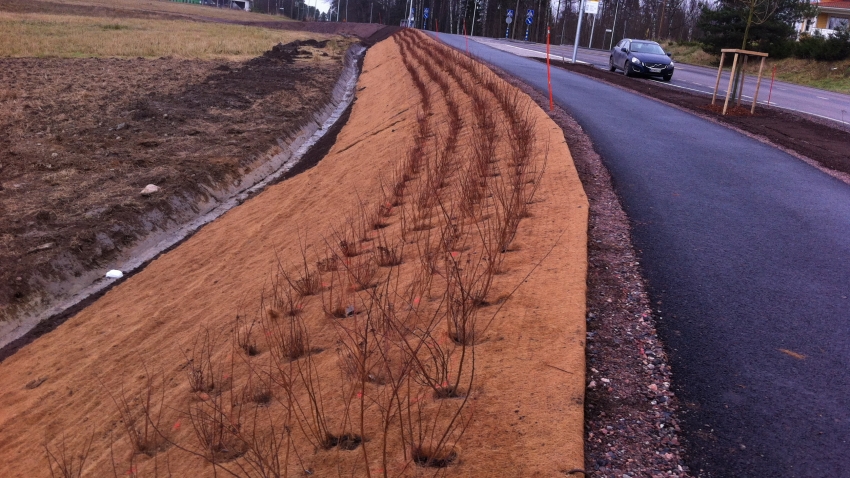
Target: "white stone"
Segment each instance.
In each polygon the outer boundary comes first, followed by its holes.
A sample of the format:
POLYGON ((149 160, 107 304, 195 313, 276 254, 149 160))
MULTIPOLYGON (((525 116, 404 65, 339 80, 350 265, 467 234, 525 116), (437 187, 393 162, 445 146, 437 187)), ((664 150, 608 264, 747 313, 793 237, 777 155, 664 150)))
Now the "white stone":
POLYGON ((106 273, 106 277, 109 278, 119 278, 123 277, 123 272, 119 270, 111 270, 106 273))
POLYGON ((141 192, 140 194, 144 196, 148 196, 156 193, 160 191, 161 188, 153 184, 148 184, 141 192))

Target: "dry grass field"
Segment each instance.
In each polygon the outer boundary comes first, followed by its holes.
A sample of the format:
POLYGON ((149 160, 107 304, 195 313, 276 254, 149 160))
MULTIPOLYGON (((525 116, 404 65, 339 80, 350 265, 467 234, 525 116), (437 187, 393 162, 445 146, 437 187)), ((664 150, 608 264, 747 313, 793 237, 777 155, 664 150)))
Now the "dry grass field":
MULTIPOLYGON (((0 28, 4 33, 0 38, 0 57, 49 57, 72 58, 90 57, 157 58, 165 56, 180 58, 241 60, 258 56, 277 43, 288 43, 297 39, 315 38, 320 40, 334 38, 329 35, 262 28, 248 26, 175 20, 127 19, 27 13, 10 13, 0 11, 0 28)), ((342 44, 335 49, 342 50, 348 45, 342 44)))
POLYGON ((275 22, 291 22, 292 20, 284 16, 272 16, 232 9, 222 9, 205 6, 172 2, 164 0, 3 0, 0 3, 0 10, 27 13, 73 14, 86 16, 151 18, 192 19, 212 20, 236 22, 260 22, 264 23, 275 22))

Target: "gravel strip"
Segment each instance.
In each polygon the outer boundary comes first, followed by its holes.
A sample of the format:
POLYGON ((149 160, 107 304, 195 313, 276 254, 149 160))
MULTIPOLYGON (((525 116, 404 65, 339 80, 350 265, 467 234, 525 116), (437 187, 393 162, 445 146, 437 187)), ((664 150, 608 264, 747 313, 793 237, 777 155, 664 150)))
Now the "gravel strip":
MULTIPOLYGON (((683 461, 684 454, 677 417, 678 402, 671 388, 671 370, 662 344, 656 333, 656 320, 648 297, 637 254, 632 245, 628 219, 614 191, 610 176, 584 130, 563 110, 557 106, 549 115, 563 130, 590 204, 590 220, 588 233, 587 354, 587 387, 585 403, 585 459, 587 476, 627 478, 646 477, 692 477, 683 461)), ((490 65, 503 78, 532 97, 542 109, 548 110, 548 99, 532 88, 490 65)))

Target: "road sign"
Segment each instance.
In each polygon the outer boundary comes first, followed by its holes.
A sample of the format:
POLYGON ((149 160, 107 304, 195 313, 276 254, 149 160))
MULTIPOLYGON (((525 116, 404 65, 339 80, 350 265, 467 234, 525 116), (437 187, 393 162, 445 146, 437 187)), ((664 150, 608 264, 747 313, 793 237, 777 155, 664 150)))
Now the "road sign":
POLYGON ((506 19, 506 23, 509 24, 511 24, 513 20, 513 18, 511 17, 507 17, 506 19))
POLYGON ((587 14, 591 14, 595 15, 598 13, 599 3, 598 1, 590 1, 590 0, 585 3, 585 13, 587 14))
POLYGON ((424 8, 424 17, 425 19, 429 18, 430 8, 426 8, 428 7, 424 8))
POLYGON ((533 9, 528 9, 527 11, 525 23, 528 25, 531 25, 533 21, 534 11, 533 9))
POLYGON ((508 9, 507 12, 507 17, 509 18, 513 18, 514 16, 514 10, 512 9, 508 9))

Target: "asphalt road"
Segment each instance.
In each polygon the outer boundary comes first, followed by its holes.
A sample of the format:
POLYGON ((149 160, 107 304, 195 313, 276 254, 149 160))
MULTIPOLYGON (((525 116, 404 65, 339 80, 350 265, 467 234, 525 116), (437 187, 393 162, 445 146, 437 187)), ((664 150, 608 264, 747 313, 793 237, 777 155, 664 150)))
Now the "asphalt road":
MULTIPOLYGON (((772 92, 769 91, 771 76, 771 71, 765 71, 758 97, 759 104, 768 104, 769 99, 771 106, 802 112, 833 120, 845 127, 850 127, 850 95, 843 94, 777 81, 774 84, 772 92)), ((676 68, 670 85, 680 88, 704 93, 713 94, 718 69, 680 63, 676 63, 676 68)), ((542 44, 501 39, 474 37, 476 41, 520 56, 533 57, 545 57, 546 46, 542 44)), ((589 63, 601 69, 608 69, 610 51, 580 48, 577 55, 577 61, 589 63)), ((747 76, 742 97, 747 105, 751 104, 756 84, 756 76, 758 65, 751 62, 747 72, 753 71, 753 76, 747 76)), ((573 45, 552 45, 550 56, 571 60, 573 45)), ((719 98, 724 98, 730 75, 726 70, 721 77, 719 98)), ((621 70, 616 71, 621 74, 621 70)))
MULTIPOLYGON (((780 151, 724 127, 663 104, 576 74, 553 68, 554 99, 584 127, 610 171, 633 228, 633 236, 650 289, 650 295, 659 312, 659 330, 670 353, 675 389, 684 404, 683 433, 689 444, 688 465, 707 477, 850 477, 850 257, 850 186, 780 151)), ((546 65, 469 41, 470 52, 546 92, 546 65)), ((464 38, 442 34, 439 39, 462 50, 465 46, 464 38)))

